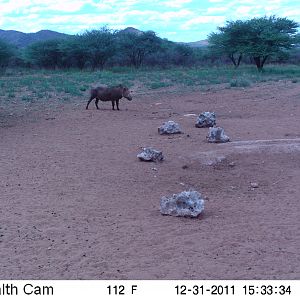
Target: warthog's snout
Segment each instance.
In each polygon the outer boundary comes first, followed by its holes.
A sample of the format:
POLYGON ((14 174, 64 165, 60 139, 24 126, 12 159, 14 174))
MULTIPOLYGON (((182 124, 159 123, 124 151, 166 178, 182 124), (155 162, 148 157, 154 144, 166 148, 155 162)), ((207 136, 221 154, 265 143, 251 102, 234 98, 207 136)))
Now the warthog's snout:
POLYGON ((123 89, 123 97, 129 100, 130 102, 132 99, 132 97, 131 92, 133 91, 129 91, 129 89, 125 87, 123 89))

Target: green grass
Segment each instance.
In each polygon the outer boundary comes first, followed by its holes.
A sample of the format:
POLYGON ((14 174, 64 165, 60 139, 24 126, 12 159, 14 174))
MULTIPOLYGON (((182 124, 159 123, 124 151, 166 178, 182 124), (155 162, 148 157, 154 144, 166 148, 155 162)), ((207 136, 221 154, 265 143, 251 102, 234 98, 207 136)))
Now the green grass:
POLYGON ((224 85, 224 88, 245 88, 261 82, 284 80, 289 80, 296 84, 300 79, 300 66, 290 65, 266 65, 263 72, 258 72, 255 66, 241 66, 236 69, 231 66, 217 67, 187 68, 154 69, 142 68, 137 70, 133 68, 123 67, 115 67, 108 70, 98 71, 93 72, 87 71, 70 70, 66 71, 34 70, 9 70, 0 76, 0 102, 8 100, 12 98, 16 101, 20 100, 25 102, 46 101, 51 98, 59 101, 74 100, 82 101, 87 98, 88 92, 91 87, 101 84, 105 84, 111 86, 119 84, 123 84, 131 88, 135 85, 140 87, 134 92, 138 94, 148 93, 152 90, 167 89, 175 91, 203 90, 206 86, 217 85, 224 85))
POLYGON ((252 83, 248 80, 244 78, 236 78, 238 79, 234 79, 230 81, 230 87, 249 87, 251 84, 252 83))

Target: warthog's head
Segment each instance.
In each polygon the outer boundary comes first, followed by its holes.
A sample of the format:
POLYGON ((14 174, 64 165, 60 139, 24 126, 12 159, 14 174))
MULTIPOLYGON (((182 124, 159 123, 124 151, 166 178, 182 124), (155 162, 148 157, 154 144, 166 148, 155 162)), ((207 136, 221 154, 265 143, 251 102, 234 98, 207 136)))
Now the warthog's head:
POLYGON ((122 96, 129 100, 130 101, 132 100, 131 91, 126 87, 122 87, 122 96))

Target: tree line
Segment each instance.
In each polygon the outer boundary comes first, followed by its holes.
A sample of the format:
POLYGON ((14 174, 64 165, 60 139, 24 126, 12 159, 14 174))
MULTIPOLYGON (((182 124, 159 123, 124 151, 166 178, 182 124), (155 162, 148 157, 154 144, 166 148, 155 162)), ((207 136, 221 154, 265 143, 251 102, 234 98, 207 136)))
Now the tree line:
POLYGON ((254 63, 260 71, 267 61, 283 62, 289 60, 296 63, 300 63, 299 39, 298 24, 292 20, 271 16, 242 21, 228 21, 225 26, 219 27, 217 32, 211 33, 208 37, 209 47, 193 48, 187 45, 173 42, 158 37, 154 31, 137 32, 116 31, 104 26, 98 30, 90 30, 80 34, 63 39, 56 39, 33 43, 24 49, 17 49, 5 42, 0 40, 0 69, 10 65, 53 69, 57 68, 64 69, 73 68, 94 70, 114 66, 129 66, 137 68, 144 66, 153 66, 166 67, 174 65, 180 66, 211 65, 231 63, 237 68, 241 62, 248 63, 254 63))

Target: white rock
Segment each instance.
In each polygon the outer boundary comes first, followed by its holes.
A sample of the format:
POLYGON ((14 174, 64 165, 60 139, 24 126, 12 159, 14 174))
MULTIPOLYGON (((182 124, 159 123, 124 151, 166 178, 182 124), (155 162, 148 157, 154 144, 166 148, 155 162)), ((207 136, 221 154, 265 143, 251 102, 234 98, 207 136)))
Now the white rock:
POLYGON ((182 133, 182 132, 178 123, 176 123, 173 121, 170 121, 163 123, 163 125, 158 128, 159 135, 160 134, 175 134, 182 133))
POLYGON ((206 127, 214 127, 212 126, 216 125, 216 116, 214 112, 202 112, 198 117, 196 122, 195 127, 201 128, 206 127))
POLYGON ((163 151, 159 151, 152 148, 143 148, 143 151, 137 155, 138 158, 143 161, 154 161, 154 162, 158 161, 162 161, 164 158, 162 152, 163 151))
POLYGON ((213 143, 223 143, 228 142, 230 141, 229 137, 225 135, 224 130, 223 128, 219 127, 211 127, 210 126, 209 131, 207 138, 208 142, 213 143))
POLYGON ((252 188, 258 188, 259 186, 257 182, 251 182, 250 184, 252 188))
POLYGON ((180 216, 197 217, 204 209, 204 200, 199 192, 195 191, 184 191, 178 194, 174 194, 170 197, 162 197, 160 201, 160 211, 163 215, 180 216))

